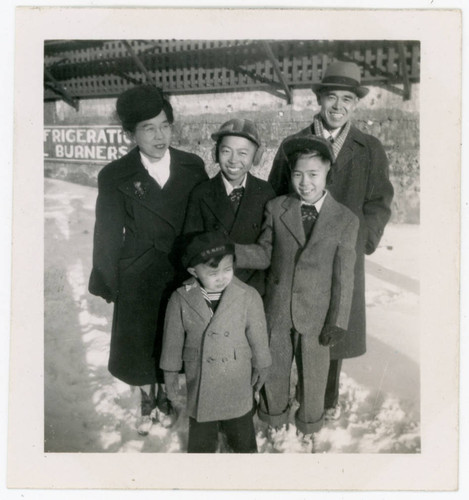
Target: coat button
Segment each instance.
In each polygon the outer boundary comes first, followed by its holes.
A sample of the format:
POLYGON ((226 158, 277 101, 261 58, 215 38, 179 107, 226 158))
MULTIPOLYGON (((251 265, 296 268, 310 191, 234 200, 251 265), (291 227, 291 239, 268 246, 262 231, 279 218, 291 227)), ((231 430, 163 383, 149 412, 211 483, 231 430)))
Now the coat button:
POLYGON ((207 360, 208 363, 211 363, 216 360, 212 357, 208 357, 207 360))
POLYGON ((220 227, 219 224, 214 224, 213 227, 213 228, 216 232, 220 227))
POLYGON ((278 285, 280 281, 279 280, 278 278, 275 278, 274 281, 273 281, 275 285, 278 285))
POLYGON ((227 338, 230 334, 230 332, 226 331, 224 333, 225 338, 226 336, 227 338))

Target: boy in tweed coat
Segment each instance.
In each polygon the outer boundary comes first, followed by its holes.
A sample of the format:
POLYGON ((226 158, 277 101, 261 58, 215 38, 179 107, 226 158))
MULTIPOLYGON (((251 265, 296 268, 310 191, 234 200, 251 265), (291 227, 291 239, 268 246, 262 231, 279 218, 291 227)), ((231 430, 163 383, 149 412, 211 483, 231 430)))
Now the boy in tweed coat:
POLYGON ((324 401, 329 363, 329 346, 339 341, 346 334, 352 298, 356 240, 359 222, 357 217, 348 209, 334 200, 325 189, 327 175, 333 158, 330 143, 324 139, 313 135, 304 137, 293 137, 284 143, 291 170, 291 177, 294 193, 276 198, 267 203, 261 236, 255 245, 235 245, 237 262, 240 267, 269 269, 264 300, 273 362, 268 379, 261 394, 259 417, 270 424, 271 436, 275 442, 276 430, 288 422, 290 404, 289 395, 291 366, 295 358, 298 370, 298 382, 296 396, 300 405, 295 417, 296 426, 314 452, 314 434, 321 428, 324 415, 324 401))
POLYGON ((167 308, 160 365, 164 371, 167 394, 171 401, 177 398, 178 384, 178 373, 184 364, 187 387, 187 409, 189 416, 189 430, 188 453, 213 453, 217 450, 219 426, 226 435, 228 444, 235 453, 257 453, 252 413, 253 389, 257 391, 263 384, 271 362, 264 311, 261 297, 255 289, 245 284, 233 276, 233 262, 234 246, 221 233, 202 233, 195 236, 189 244, 183 258, 183 263, 193 277, 184 283, 171 297, 167 308))

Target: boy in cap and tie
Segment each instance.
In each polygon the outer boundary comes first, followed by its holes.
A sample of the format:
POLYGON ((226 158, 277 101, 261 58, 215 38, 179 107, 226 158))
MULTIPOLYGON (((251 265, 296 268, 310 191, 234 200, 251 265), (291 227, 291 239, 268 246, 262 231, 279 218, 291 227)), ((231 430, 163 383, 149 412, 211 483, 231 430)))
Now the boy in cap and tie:
POLYGON ((94 236, 93 265, 88 291, 114 304, 109 365, 109 371, 117 378, 131 385, 140 387, 141 405, 137 426, 139 434, 147 435, 156 416, 165 425, 171 425, 175 419, 174 411, 165 393, 163 373, 158 367, 166 298, 172 290, 175 270, 170 257, 176 237, 181 233, 189 192, 199 183, 207 179, 203 161, 197 156, 171 147, 173 112, 171 105, 157 88, 150 85, 140 85, 124 92, 117 98, 116 109, 125 133, 135 144, 135 148, 123 157, 104 167, 98 175, 98 192, 94 236))
POLYGON ((259 418, 269 424, 269 434, 274 444, 289 420, 290 406, 290 377, 293 360, 296 361, 298 376, 296 395, 299 407, 295 415, 296 426, 306 446, 314 452, 314 434, 320 430, 324 417, 324 396, 328 374, 331 345, 339 345, 346 335, 352 298, 355 249, 359 220, 349 209, 335 201, 325 188, 333 157, 330 142, 318 136, 304 135, 287 139, 283 145, 288 162, 293 193, 275 198, 267 203, 262 231, 257 243, 253 245, 236 245, 236 258, 238 267, 268 269, 264 301, 273 363, 269 377, 260 396, 259 418))
MULTIPOLYGON (((354 291, 347 338, 331 350, 331 360, 327 388, 325 396, 326 419, 338 419, 342 411, 339 402, 339 379, 343 359, 363 355, 366 351, 365 282, 364 255, 373 253, 380 240, 391 213, 390 209, 393 196, 393 188, 389 178, 388 162, 382 145, 378 139, 361 131, 351 123, 360 99, 366 96, 369 89, 361 85, 360 69, 356 63, 337 61, 328 66, 320 83, 314 84, 312 88, 316 95, 320 110, 314 117, 311 125, 288 138, 314 134, 331 142, 333 154, 333 163, 328 179, 328 190, 335 199, 347 207, 359 218, 360 224, 356 247, 356 255, 354 291)), ((284 148, 285 140, 281 145, 275 157, 269 177, 269 181, 278 195, 286 194, 291 190, 290 179, 290 170, 284 148)))
MULTIPOLYGON (((190 196, 184 228, 184 233, 204 231, 220 231, 236 243, 246 244, 255 242, 260 233, 265 203, 276 195, 269 183, 250 174, 251 167, 260 163, 263 153, 263 149, 256 125, 251 120, 234 118, 221 125, 220 129, 211 136, 216 143, 213 152, 214 160, 220 165, 220 172, 213 178, 201 184, 194 189, 190 196)), ((256 288, 262 296, 264 292, 264 272, 250 269, 236 269, 235 274, 239 279, 256 288)))
POLYGON ((173 401, 178 398, 179 372, 183 366, 187 385, 187 410, 189 417, 189 430, 188 453, 213 453, 217 450, 219 428, 226 434, 227 442, 232 451, 238 453, 256 453, 257 449, 252 411, 253 399, 253 385, 256 392, 264 383, 271 361, 262 299, 256 290, 234 277, 234 246, 221 232, 207 232, 194 235, 183 256, 183 263, 192 277, 173 293, 169 301, 166 314, 162 353, 160 365, 164 372, 168 396, 173 401))

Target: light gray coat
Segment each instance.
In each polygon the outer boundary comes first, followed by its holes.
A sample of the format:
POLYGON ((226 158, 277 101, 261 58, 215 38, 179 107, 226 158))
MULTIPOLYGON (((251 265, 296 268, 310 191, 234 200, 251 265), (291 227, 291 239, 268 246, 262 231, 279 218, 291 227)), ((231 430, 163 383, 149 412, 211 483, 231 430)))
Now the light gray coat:
POLYGON ((244 267, 266 269, 270 266, 266 282, 266 293, 264 298, 269 334, 289 334, 292 326, 301 334, 318 336, 325 324, 347 329, 352 299, 354 278, 355 248, 359 223, 358 218, 348 209, 334 200, 329 192, 324 201, 310 239, 306 240, 301 218, 301 201, 296 195, 280 196, 267 203, 262 233, 256 245, 236 245, 237 266, 244 267))
POLYGON ((253 368, 264 368, 270 366, 271 362, 264 310, 261 297, 256 290, 235 277, 225 290, 213 317, 195 279, 190 279, 173 293, 167 306, 160 366, 165 371, 179 371, 184 364, 187 386, 187 414, 200 422, 231 419, 244 415, 252 409, 253 397, 251 378, 253 368))

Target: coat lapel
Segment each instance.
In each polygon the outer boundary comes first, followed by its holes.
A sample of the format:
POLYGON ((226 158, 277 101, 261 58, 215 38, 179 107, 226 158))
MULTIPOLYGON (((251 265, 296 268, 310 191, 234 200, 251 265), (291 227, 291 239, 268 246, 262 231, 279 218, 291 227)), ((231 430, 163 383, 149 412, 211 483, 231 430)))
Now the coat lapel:
POLYGON ((210 182, 211 184, 211 188, 208 196, 203 200, 215 217, 223 226, 229 233, 235 220, 235 215, 228 196, 227 196, 225 187, 221 175, 222 175, 220 171, 210 182))
POLYGON ((219 304, 211 321, 211 327, 213 330, 222 329, 226 329, 227 319, 231 317, 234 310, 238 310, 237 305, 243 298, 245 291, 236 284, 237 278, 234 276, 232 281, 224 291, 219 304))
POLYGON ((306 244, 306 247, 311 247, 318 241, 336 232, 337 230, 337 225, 340 224, 341 216, 337 203, 333 198, 329 192, 325 199, 317 220, 315 224, 310 238, 306 244))
POLYGON ((346 139, 332 168, 338 171, 342 170, 349 162, 353 156, 354 151, 358 144, 363 144, 363 141, 361 139, 361 133, 352 125, 346 139))
POLYGON ((293 195, 291 195, 286 197, 282 204, 285 211, 280 215, 280 218, 286 227, 298 242, 301 247, 305 246, 306 239, 301 217, 301 206, 299 198, 293 195))
POLYGON ((242 233, 244 228, 251 222, 251 215, 255 210, 259 210, 259 205, 257 199, 259 192, 256 186, 256 180, 248 171, 247 175, 245 192, 242 198, 233 224, 230 232, 234 234, 238 233, 242 233))
POLYGON ((179 292, 188 304, 203 321, 205 325, 209 324, 211 320, 211 313, 209 308, 201 292, 200 287, 196 280, 191 278, 184 283, 185 287, 183 292, 179 292))
POLYGON ((189 189, 188 186, 192 186, 189 181, 192 177, 191 167, 175 160, 173 151, 170 149, 171 160, 170 167, 170 177, 162 189, 153 178, 152 178, 141 162, 139 153, 137 148, 135 161, 136 167, 136 173, 130 178, 118 186, 119 190, 131 198, 137 203, 143 206, 165 220, 178 231, 182 223, 185 211, 185 207, 181 207, 181 201, 187 198, 189 189))

